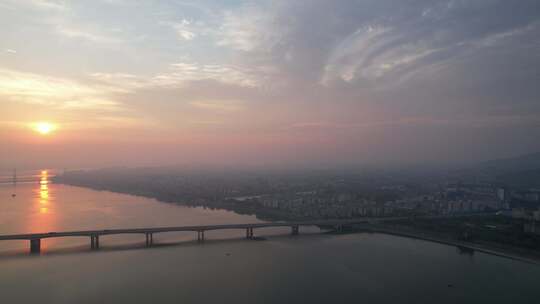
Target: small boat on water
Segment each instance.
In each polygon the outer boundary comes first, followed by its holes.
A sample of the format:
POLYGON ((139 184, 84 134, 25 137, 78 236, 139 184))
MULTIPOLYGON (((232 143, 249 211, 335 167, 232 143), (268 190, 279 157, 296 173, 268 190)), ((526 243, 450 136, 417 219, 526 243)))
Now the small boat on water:
MULTIPOLYGON (((17 172, 16 167, 13 171, 13 185, 16 191, 17 183, 17 172)), ((17 197, 16 196, 16 193, 12 193, 11 196, 13 198, 17 197)))

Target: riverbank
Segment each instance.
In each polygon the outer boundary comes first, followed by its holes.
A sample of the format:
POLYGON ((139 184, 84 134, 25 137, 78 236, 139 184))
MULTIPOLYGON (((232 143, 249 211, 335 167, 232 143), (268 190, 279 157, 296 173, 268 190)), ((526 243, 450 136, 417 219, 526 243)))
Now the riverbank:
MULTIPOLYGON (((468 242, 454 238, 452 234, 457 230, 447 231, 444 233, 436 233, 422 229, 415 229, 405 225, 392 225, 386 224, 383 226, 376 226, 371 225, 365 230, 421 239, 429 241, 441 243, 453 246, 458 246, 472 250, 523 261, 536 264, 540 264, 540 253, 539 251, 508 245, 490 242, 480 242, 476 239, 475 242, 468 242)), ((171 203, 182 206, 200 206, 214 210, 228 210, 240 215, 254 215, 257 219, 267 221, 297 221, 305 219, 295 217, 283 211, 269 208, 262 208, 258 205, 247 202, 238 202, 233 200, 225 201, 196 201, 189 203, 184 203, 152 193, 134 193, 131 191, 115 189, 96 187, 63 181, 57 181, 64 184, 96 190, 101 191, 108 191, 142 197, 152 198, 165 203, 171 203)))
POLYGON ((387 226, 372 226, 368 227, 365 227, 360 230, 375 233, 380 233, 423 240, 457 247, 459 249, 466 249, 474 252, 475 251, 520 261, 532 264, 540 265, 540 253, 518 248, 503 248, 476 243, 457 240, 437 235, 426 233, 428 232, 423 231, 408 229, 402 227, 398 228, 387 226))
POLYGON ((57 176, 54 180, 54 183, 77 187, 85 188, 97 191, 106 191, 114 193, 124 194, 143 198, 154 199, 160 202, 165 203, 190 207, 202 207, 214 210, 222 210, 231 211, 240 215, 254 216, 258 219, 264 221, 286 221, 309 220, 313 218, 300 218, 286 211, 278 209, 264 207, 252 201, 248 200, 241 201, 233 199, 214 199, 204 198, 184 197, 156 191, 143 191, 138 188, 126 188, 110 185, 98 185, 90 183, 75 182, 71 180, 67 180, 61 176, 57 176))

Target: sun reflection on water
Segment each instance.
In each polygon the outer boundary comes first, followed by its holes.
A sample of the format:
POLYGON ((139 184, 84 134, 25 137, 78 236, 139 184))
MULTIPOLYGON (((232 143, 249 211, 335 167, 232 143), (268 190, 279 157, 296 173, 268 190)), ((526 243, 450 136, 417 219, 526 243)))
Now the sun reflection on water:
POLYGON ((34 209, 32 220, 28 228, 33 233, 54 231, 55 222, 54 201, 53 185, 50 179, 51 176, 48 170, 41 170, 38 175, 39 181, 34 191, 34 198, 35 202, 33 207, 34 209))
POLYGON ((48 209, 47 205, 49 204, 49 188, 48 173, 46 170, 42 170, 40 176, 40 188, 39 193, 40 193, 39 197, 40 201, 40 213, 47 213, 48 209))
MULTIPOLYGON (((56 216, 54 208, 54 194, 53 192, 54 188, 50 178, 51 176, 48 170, 43 170, 38 173, 38 181, 34 189, 34 199, 33 210, 30 222, 29 223, 28 229, 30 233, 41 233, 55 231, 56 227, 56 216)), ((57 242, 51 239, 45 242, 42 240, 41 247, 42 251, 46 250, 50 244, 57 242)))

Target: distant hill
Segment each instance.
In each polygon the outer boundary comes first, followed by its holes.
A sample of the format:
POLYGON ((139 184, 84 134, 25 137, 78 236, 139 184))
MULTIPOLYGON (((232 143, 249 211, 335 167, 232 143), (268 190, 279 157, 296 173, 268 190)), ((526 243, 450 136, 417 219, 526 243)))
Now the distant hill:
POLYGON ((484 162, 475 167, 474 172, 485 176, 490 176, 495 182, 516 188, 540 188, 540 152, 512 158, 498 159, 484 162))
POLYGON ((485 170, 504 171, 524 171, 540 169, 540 152, 536 152, 538 153, 529 154, 513 158, 509 158, 492 160, 481 163, 479 166, 485 170))

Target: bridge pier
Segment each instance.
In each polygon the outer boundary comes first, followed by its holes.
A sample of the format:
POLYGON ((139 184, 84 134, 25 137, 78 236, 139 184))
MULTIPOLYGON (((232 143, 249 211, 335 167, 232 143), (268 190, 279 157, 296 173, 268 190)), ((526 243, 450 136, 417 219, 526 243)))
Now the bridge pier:
POLYGON ((39 254, 40 252, 40 247, 41 239, 37 238, 39 239, 30 239, 30 253, 35 254, 39 254))
POLYGON ((99 235, 91 235, 91 249, 94 250, 98 250, 99 248, 99 235))
POLYGON ((293 225, 295 226, 291 226, 291 235, 298 235, 299 233, 299 226, 297 225, 293 225))
POLYGON ((153 244, 153 233, 148 233, 144 234, 146 235, 146 247, 151 247, 153 244))
POLYGON ((198 241, 201 242, 205 240, 204 230, 200 230, 196 231, 198 232, 198 241))
POLYGON ((253 239, 254 234, 253 233, 253 229, 251 226, 250 228, 246 228, 246 239, 253 239))

